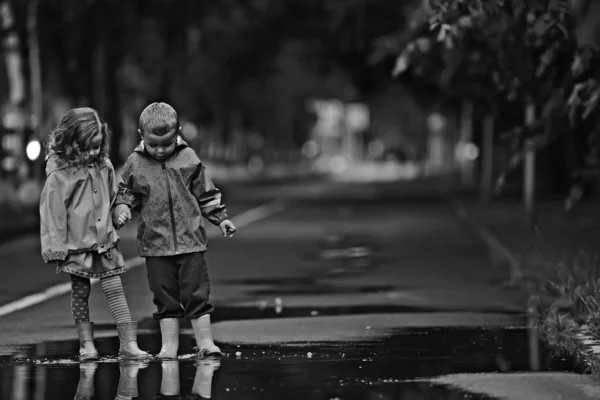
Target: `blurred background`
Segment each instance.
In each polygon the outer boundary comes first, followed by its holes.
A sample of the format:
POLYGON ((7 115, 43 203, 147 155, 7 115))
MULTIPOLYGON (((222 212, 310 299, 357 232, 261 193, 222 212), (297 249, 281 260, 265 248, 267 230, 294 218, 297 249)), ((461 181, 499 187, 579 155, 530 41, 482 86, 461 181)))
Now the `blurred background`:
POLYGON ((485 202, 503 186, 505 195, 534 187, 546 194, 559 193, 579 199, 594 185, 583 171, 595 171, 596 95, 596 7, 593 1, 367 0, 223 0, 218 2, 194 0, 0 0, 3 60, 0 64, 0 230, 24 226, 29 216, 35 220, 39 193, 43 180, 44 139, 68 109, 80 106, 96 107, 112 128, 112 161, 119 167, 138 142, 136 129, 139 113, 151 101, 167 101, 180 112, 184 138, 199 152, 217 182, 267 177, 323 176, 360 180, 410 180, 425 176, 444 176, 457 187, 477 189, 485 202))

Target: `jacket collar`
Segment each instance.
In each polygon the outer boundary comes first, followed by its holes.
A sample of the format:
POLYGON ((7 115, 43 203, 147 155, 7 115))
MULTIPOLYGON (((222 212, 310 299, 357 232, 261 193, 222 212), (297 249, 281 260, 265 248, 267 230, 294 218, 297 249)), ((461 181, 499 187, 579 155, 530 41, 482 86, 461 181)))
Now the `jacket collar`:
MULTIPOLYGON (((47 177, 54 172, 72 167, 72 165, 54 155, 49 157, 46 163, 45 172, 47 177)), ((110 166, 112 165, 109 159, 105 159, 103 162, 98 164, 101 168, 104 167, 110 166)))

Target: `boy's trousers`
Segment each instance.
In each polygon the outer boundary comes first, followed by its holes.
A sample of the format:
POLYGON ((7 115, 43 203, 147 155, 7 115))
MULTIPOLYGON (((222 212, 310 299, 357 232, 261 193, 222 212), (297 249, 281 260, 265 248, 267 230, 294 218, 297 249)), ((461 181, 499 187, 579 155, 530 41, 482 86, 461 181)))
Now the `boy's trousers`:
POLYGON ((167 318, 178 318, 195 319, 213 311, 215 307, 209 302, 210 286, 206 258, 206 252, 196 252, 181 255, 158 257, 146 257, 146 265, 150 288, 154 296, 153 301, 158 310, 153 314, 155 320, 167 318))

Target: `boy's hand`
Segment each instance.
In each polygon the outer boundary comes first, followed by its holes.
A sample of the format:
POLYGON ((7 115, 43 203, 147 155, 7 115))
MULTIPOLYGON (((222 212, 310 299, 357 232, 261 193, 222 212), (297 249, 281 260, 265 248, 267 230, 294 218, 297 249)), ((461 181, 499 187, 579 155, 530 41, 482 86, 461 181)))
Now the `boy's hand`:
POLYGON ((113 211, 113 224, 119 229, 127 222, 131 221, 132 217, 131 211, 127 205, 123 204, 118 204, 113 211))
POLYGON ((224 237, 233 237, 237 230, 235 226, 230 220, 226 219, 227 220, 223 220, 220 224, 219 227, 224 237))

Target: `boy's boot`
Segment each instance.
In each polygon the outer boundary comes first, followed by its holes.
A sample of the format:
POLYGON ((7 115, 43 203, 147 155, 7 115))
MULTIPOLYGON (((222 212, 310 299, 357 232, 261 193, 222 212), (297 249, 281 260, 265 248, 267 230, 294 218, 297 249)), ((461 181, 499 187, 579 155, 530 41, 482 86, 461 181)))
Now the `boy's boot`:
POLYGON ((130 400, 134 397, 139 397, 137 378, 139 370, 147 367, 149 364, 138 362, 121 362, 119 365, 120 375, 115 400, 130 400))
POLYGON ((221 355, 221 350, 215 344, 213 340, 210 323, 210 314, 206 314, 196 319, 192 319, 191 322, 198 349, 201 356, 216 355, 221 355))
POLYGON ((127 323, 117 324, 117 328, 120 345, 118 355, 120 359, 127 360, 146 360, 150 358, 150 355, 146 352, 139 349, 137 342, 137 322, 133 321, 127 323))
POLYGON ((164 396, 176 396, 180 395, 180 383, 179 366, 179 362, 174 360, 167 361, 162 361, 161 365, 162 369, 162 377, 161 381, 160 394, 164 396))
POLYGON ((212 381, 214 372, 219 368, 220 364, 219 360, 214 358, 206 358, 197 363, 196 367, 197 369, 191 392, 191 394, 198 395, 204 399, 210 399, 212 392, 212 381))
POLYGON ((177 356, 179 344, 179 320, 175 318, 166 318, 159 321, 160 325, 162 344, 161 349, 157 357, 160 359, 177 359, 177 356))
POLYGON ((74 399, 77 400, 91 400, 94 396, 94 378, 97 367, 97 363, 81 363, 80 366, 80 376, 76 391, 74 399))
POLYGON ((87 361, 94 360, 98 359, 98 352, 94 344, 93 329, 94 327, 93 322, 83 322, 76 325, 80 343, 79 353, 79 357, 80 361, 87 361))

